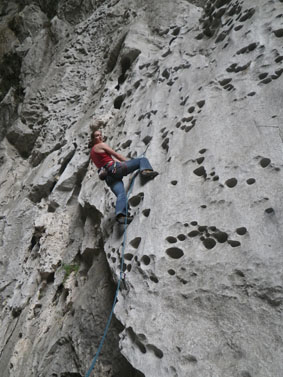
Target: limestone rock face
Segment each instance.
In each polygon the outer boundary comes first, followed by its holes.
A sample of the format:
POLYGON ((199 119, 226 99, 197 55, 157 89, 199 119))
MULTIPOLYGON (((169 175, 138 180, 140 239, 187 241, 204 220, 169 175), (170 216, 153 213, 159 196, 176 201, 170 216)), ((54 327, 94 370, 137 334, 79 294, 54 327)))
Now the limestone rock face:
MULTIPOLYGON (((141 1, 133 0, 22 2, 14 0, 0 3, 0 165, 0 377, 84 377, 97 350, 111 309, 120 271, 123 248, 124 228, 115 222, 115 197, 105 183, 99 180, 95 167, 89 160, 90 124, 95 119, 105 120, 103 134, 111 147, 130 159, 145 154, 159 174, 154 180, 144 183, 138 175, 129 201, 134 220, 126 229, 123 276, 111 326, 94 371, 95 377, 216 377, 281 377, 283 373, 283 280, 282 149, 283 0, 179 0, 141 1)), ((125 177, 124 182, 128 189, 131 177, 125 177)))

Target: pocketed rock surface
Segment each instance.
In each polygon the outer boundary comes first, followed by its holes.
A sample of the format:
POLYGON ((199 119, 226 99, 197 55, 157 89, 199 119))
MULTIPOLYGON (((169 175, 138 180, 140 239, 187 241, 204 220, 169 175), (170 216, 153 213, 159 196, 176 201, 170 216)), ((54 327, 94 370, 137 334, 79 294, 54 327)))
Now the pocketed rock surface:
MULTIPOLYGON (((123 278, 111 326, 94 371, 95 377, 283 377, 283 289, 282 142, 283 0, 175 0, 150 1, 140 0, 60 1, 56 2, 5 0, 0 4, 0 188, 0 377, 84 377, 97 349, 110 312, 119 275, 123 246, 123 228, 114 220, 115 198, 104 182, 99 181, 96 170, 89 160, 89 123, 96 118, 107 122, 103 132, 110 146, 130 159, 145 154, 159 174, 153 181, 145 182, 137 176, 129 202, 134 219, 127 229, 123 278)), ((126 177, 124 186, 129 187, 130 177, 126 177)))

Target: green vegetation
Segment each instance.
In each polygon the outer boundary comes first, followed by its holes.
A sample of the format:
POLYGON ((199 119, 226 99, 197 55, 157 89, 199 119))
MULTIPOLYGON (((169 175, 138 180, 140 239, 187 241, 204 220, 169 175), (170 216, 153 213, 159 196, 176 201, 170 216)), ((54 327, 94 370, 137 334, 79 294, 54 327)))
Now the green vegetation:
POLYGON ((64 282, 66 281, 72 272, 75 272, 75 275, 78 271, 80 266, 78 265, 80 264, 74 263, 72 264, 63 264, 62 267, 64 269, 65 273, 64 282))

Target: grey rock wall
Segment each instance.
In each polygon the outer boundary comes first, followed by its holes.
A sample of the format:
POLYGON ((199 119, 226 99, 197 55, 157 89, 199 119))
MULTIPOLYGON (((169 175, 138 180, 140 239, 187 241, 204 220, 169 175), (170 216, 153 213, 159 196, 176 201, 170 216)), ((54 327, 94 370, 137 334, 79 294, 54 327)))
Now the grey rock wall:
POLYGON ((157 376, 180 377, 281 377, 283 372, 282 279, 282 131, 283 14, 282 1, 253 0, 177 1, 52 1, 48 3, 39 1, 3 1, 0 6, 0 142, 0 298, 0 377, 75 377, 84 376, 96 351, 109 315, 119 274, 124 229, 114 222, 115 198, 105 184, 98 180, 95 168, 89 161, 90 121, 100 118, 107 122, 103 133, 111 146, 130 159, 144 152, 160 175, 146 185, 138 176, 129 202, 134 219, 127 229, 124 275, 112 324, 93 374, 98 377, 153 377, 157 376))

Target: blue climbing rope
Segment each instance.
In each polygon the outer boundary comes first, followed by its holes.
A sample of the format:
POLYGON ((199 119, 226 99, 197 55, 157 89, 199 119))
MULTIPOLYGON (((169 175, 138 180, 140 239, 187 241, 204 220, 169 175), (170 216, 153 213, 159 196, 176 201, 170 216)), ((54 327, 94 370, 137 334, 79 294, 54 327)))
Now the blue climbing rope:
MULTIPOLYGON (((89 377, 95 365, 100 353, 107 334, 111 321, 114 312, 114 308, 116 304, 121 282, 123 277, 124 254, 125 250, 127 229, 127 216, 125 216, 124 230, 123 239, 122 253, 120 269, 120 274, 116 290, 112 307, 104 332, 103 336, 101 340, 97 351, 94 357, 90 367, 85 376, 85 377, 89 377)), ((134 184, 136 178, 139 172, 139 169, 134 175, 131 180, 130 186, 127 194, 126 209, 126 213, 128 213, 128 199, 132 191, 134 184)))

